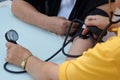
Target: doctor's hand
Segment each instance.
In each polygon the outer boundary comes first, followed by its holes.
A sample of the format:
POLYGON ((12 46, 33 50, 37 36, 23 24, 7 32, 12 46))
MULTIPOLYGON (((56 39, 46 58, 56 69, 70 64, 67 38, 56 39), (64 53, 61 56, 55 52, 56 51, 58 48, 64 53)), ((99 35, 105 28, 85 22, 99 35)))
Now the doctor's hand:
POLYGON ((6 45, 7 49, 7 53, 6 60, 7 62, 13 64, 17 66, 21 66, 21 62, 27 57, 32 54, 30 53, 31 52, 21 46, 19 45, 13 44, 15 43, 7 42, 6 45))
POLYGON ((88 26, 83 30, 82 34, 84 35, 89 31, 89 27, 92 26, 96 26, 100 29, 103 30, 108 23, 109 25, 109 18, 107 17, 102 16, 98 15, 94 15, 92 16, 93 15, 86 17, 85 21, 85 25, 88 26))

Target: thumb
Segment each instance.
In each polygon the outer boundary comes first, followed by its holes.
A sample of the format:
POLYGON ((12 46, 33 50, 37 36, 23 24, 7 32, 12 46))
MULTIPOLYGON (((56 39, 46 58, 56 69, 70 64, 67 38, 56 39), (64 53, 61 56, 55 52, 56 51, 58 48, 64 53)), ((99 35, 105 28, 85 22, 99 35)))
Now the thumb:
POLYGON ((86 35, 88 33, 89 29, 87 26, 82 32, 82 35, 86 35))

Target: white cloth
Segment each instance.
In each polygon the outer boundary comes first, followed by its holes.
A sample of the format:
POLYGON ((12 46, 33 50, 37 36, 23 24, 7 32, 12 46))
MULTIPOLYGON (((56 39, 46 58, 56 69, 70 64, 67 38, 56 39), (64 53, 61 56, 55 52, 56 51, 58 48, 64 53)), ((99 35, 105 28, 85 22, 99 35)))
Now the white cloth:
POLYGON ((58 15, 58 16, 65 17, 67 19, 68 19, 71 12, 75 4, 76 0, 62 0, 60 8, 58 15))
POLYGON ((11 7, 11 5, 12 1, 10 0, 7 0, 0 2, 0 7, 8 6, 11 7))

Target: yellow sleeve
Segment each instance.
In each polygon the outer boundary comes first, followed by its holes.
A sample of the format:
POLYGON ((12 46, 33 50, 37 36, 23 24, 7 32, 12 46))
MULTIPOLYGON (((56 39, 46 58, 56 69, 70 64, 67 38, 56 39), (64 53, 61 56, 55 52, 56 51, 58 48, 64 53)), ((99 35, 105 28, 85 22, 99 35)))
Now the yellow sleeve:
POLYGON ((108 41, 104 43, 100 43, 95 46, 94 48, 87 50, 89 51, 84 52, 83 56, 80 57, 74 60, 67 61, 62 64, 60 64, 59 69, 59 80, 120 80, 119 74, 120 70, 117 69, 120 68, 120 39, 119 37, 115 37, 108 40, 108 41))

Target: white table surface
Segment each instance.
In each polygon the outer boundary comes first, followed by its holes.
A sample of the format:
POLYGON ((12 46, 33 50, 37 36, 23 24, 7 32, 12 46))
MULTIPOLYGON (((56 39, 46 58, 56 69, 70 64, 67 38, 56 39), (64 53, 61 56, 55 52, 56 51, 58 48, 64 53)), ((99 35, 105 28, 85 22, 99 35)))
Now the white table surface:
MULTIPOLYGON (((13 29, 17 31, 19 35, 19 38, 17 42, 19 44, 30 50, 33 54, 34 55, 38 57, 43 60, 44 60, 49 57, 53 54, 60 48, 62 44, 64 39, 61 37, 55 34, 44 30, 39 28, 32 25, 27 24, 21 21, 14 16, 11 12, 10 6, 3 6, 1 7, 0 8, 0 79, 3 80, 34 80, 28 73, 20 74, 14 74, 6 72, 3 67, 4 63, 5 63, 6 51, 5 43, 7 42, 5 38, 5 34, 8 30, 13 29)), ((56 57, 51 60, 52 61, 59 64, 60 63, 64 61, 65 60, 65 56, 60 52, 56 57)), ((20 70, 20 69, 12 65, 10 65, 7 67, 13 70, 20 70)), ((71 44, 66 48, 67 50, 68 52, 69 47, 71 44)), ((39 68, 38 69, 39 71, 39 68)))

